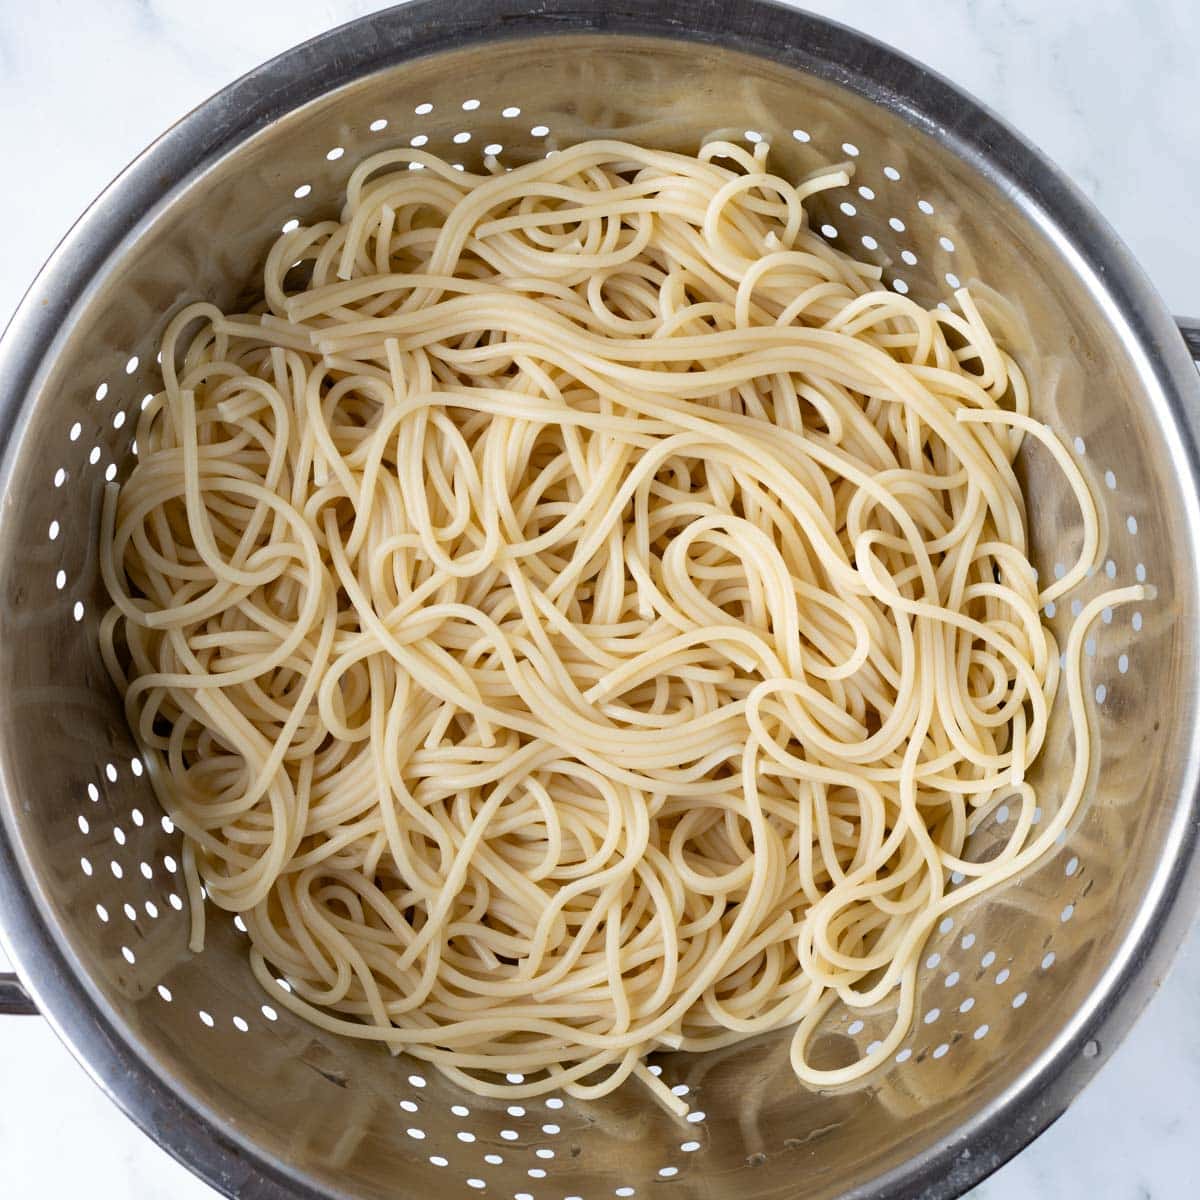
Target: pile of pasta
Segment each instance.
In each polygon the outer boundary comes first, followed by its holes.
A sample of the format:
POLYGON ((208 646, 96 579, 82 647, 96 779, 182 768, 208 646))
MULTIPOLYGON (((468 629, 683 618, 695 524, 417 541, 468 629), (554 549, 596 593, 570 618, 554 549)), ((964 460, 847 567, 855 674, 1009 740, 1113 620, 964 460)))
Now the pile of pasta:
POLYGON ((1142 595, 1139 587, 1106 593, 1074 623, 1063 660, 1076 763, 1070 785, 1040 824, 1026 773, 1042 747, 1060 678, 1060 651, 1038 612, 1085 578, 1100 552, 1095 502, 1059 439, 1031 415, 1028 387, 964 290, 953 309, 925 309, 809 228, 806 198, 849 181, 842 166, 797 183, 770 173, 766 148, 707 143, 695 157, 596 140, 511 170, 472 175, 418 149, 370 156, 351 175, 340 217, 285 232, 269 252, 259 308, 236 316, 196 303, 171 320, 162 343, 163 388, 140 414, 135 469, 106 495, 101 562, 113 603, 101 639, 162 806, 183 833, 195 949, 203 945, 205 901, 243 918, 254 972, 277 1000, 317 1025, 424 1059, 476 1094, 602 1096, 632 1075, 682 1109, 645 1061, 657 1049, 703 1050, 791 1026, 794 1070, 811 1085, 844 1083, 885 1062, 911 1026, 920 949, 946 911, 1036 862, 1071 818, 1083 794, 1090 749, 1079 667, 1083 632, 1101 607, 1142 595), (1013 458, 1030 436, 1065 470, 1083 516, 1078 562, 1039 590, 1013 458), (835 1004, 893 1011, 892 1027, 852 1064, 813 1064, 814 1033, 835 1004), (967 853, 968 839, 1001 801, 1016 814, 986 863, 967 853))

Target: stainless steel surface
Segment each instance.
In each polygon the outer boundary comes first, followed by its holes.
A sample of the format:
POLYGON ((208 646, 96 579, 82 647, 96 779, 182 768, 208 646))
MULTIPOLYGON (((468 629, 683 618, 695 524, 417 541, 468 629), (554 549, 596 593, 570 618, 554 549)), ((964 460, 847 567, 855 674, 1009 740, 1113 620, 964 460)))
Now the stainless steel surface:
MULTIPOLYGON (((440 0, 369 17, 292 51, 241 80, 181 122, 124 173, 68 236, 26 298, 0 346, 0 907, 7 945, 35 1000, 99 1082, 152 1136, 230 1196, 364 1197, 485 1194, 592 1197, 665 1192, 700 1198, 956 1196, 1061 1114, 1151 994, 1195 905, 1198 744, 1194 667, 1198 628, 1197 373, 1167 312, 1114 236, 1057 170, 967 97, 914 63, 836 25, 762 3, 492 3, 440 0), (361 155, 423 135, 432 149, 473 162, 492 143, 510 163, 601 133, 683 149, 714 132, 767 138, 783 171, 853 157, 857 178, 816 217, 839 243, 883 263, 886 281, 935 302, 960 278, 993 303, 1034 384, 1039 414, 1073 443, 1105 509, 1107 566, 1078 595, 1143 575, 1158 588, 1155 601, 1097 626, 1088 668, 1100 748, 1086 810, 1055 855, 1002 894, 961 912, 930 946, 920 1018, 900 1061, 882 1075, 826 1095, 803 1091, 788 1072, 785 1038, 766 1038, 714 1056, 665 1056, 663 1075, 687 1089, 696 1122, 677 1123, 632 1089, 602 1102, 525 1103, 523 1113, 465 1095, 402 1059, 331 1037, 275 1011, 249 975, 241 933, 221 919, 203 957, 187 953, 175 837, 164 829, 96 650, 95 623, 104 606, 94 553, 100 487, 126 467, 134 410, 153 385, 155 346, 167 313, 192 296, 234 304, 282 223, 331 210, 338 188, 361 155)), ((1025 464, 1037 565, 1047 573, 1071 555, 1079 520, 1062 482, 1033 451, 1025 464)), ((1054 804, 1070 749, 1062 720, 1040 770, 1045 805, 1054 804)), ((829 1027, 829 1052, 872 1039, 871 1021, 829 1027)), ((1064 601, 1051 622, 1065 629, 1071 606, 1064 601)))
POLYGON ((20 983, 16 975, 12 973, 0 973, 0 1015, 38 1015, 38 1010, 20 983))
POLYGON ((1195 360, 1200 361, 1200 320, 1194 318, 1181 317, 1175 318, 1189 351, 1195 360))

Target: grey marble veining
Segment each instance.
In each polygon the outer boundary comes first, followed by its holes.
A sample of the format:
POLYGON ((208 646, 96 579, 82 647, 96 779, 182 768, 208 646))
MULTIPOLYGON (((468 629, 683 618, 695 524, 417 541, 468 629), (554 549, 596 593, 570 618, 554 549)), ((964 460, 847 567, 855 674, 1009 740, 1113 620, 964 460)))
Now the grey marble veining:
MULTIPOLYGON (((1200 51, 1200 4, 1189 0, 917 0, 810 0, 808 7, 867 31, 922 60, 977 95, 1031 137, 1080 183, 1132 248, 1172 308, 1200 314, 1200 111, 1195 84, 1200 51)), ((287 46, 380 5, 358 0, 113 0, 44 0, 40 4, 0 3, 0 145, 9 186, 0 190, 0 319, 4 320, 60 234, 115 171, 167 125, 219 86, 287 46)), ((1195 1193, 1195 1152, 1200 1126, 1200 931, 1194 930, 1168 978, 1134 1030, 1093 1084, 1048 1133, 974 1192, 974 1200, 1172 1200, 1195 1193)), ((15 1197, 89 1195, 98 1200, 200 1200, 213 1194, 136 1130, 99 1092, 40 1020, 0 1020, 0 1192, 15 1197)))

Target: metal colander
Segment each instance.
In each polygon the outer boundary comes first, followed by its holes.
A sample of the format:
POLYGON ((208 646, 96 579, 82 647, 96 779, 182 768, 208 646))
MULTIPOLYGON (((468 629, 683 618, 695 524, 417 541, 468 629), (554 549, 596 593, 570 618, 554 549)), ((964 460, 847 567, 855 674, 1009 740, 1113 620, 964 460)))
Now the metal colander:
MULTIPOLYGON (((0 348, 0 714, 0 898, 7 941, 28 991, 96 1079, 158 1142, 231 1197, 390 1198, 484 1194, 528 1200, 617 1197, 940 1197, 960 1194, 1060 1115, 1154 990, 1193 906, 1197 809, 1197 437, 1200 385, 1181 336, 1121 244, 1056 170, 977 104, 916 64, 842 27, 764 3, 428 0, 361 20, 289 52, 220 93, 165 135, 113 184, 65 240, 23 303, 0 348), (510 165, 595 135, 690 151, 712 134, 770 144, 776 170, 793 175, 833 160, 854 160, 853 183, 823 197, 812 222, 838 246, 881 263, 885 285, 935 304, 962 281, 989 300, 1034 389, 1036 412, 1073 446, 1102 506, 1106 554, 1097 575, 1046 614, 1061 638, 1081 602, 1107 584, 1146 580, 1158 590, 1140 609, 1104 613, 1085 646, 1097 750, 1085 810, 1039 868, 945 920, 927 947, 915 1026, 886 1070, 840 1090, 807 1091, 789 1071, 786 1033, 705 1055, 662 1055, 655 1064, 691 1110, 679 1121, 632 1085, 597 1103, 552 1096, 513 1105, 471 1097, 410 1061, 300 1022, 252 980, 239 923, 217 913, 203 956, 188 953, 177 835, 157 808, 97 649, 96 624, 106 605, 95 558, 101 488, 129 468, 134 414, 157 383, 155 348, 167 314, 194 297, 238 307, 271 241, 288 222, 330 215, 353 164, 381 147, 416 144, 471 167, 490 154, 510 165)), ((1079 517, 1063 478, 1034 447, 1023 458, 1036 565, 1045 578, 1074 558, 1079 517)), ((841 1062, 879 1036, 888 1015, 832 1013, 812 1057, 841 1062)), ((1072 751, 1061 711, 1035 779, 1048 812, 1060 796, 1072 751)), ((980 838, 1003 836, 1004 808, 980 838)), ((11 980, 0 996, 22 1003, 11 980)))

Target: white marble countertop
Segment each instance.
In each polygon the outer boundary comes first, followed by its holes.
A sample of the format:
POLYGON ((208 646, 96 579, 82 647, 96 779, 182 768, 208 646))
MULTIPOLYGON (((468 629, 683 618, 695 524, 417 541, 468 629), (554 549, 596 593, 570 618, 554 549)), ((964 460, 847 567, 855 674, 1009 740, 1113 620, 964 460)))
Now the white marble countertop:
MULTIPOLYGON (((809 0, 808 7, 867 31, 923 60, 990 104, 1051 155, 1076 179, 1127 241, 1175 311, 1200 314, 1200 110, 1195 68, 1200 59, 1200 7, 1195 0, 892 0, 809 0)), ((0 321, 5 320, 57 238, 114 173, 167 125, 232 78, 297 41, 382 5, 356 0, 47 0, 32 4, 0 1, 0 140, 9 184, 0 193, 0 321)), ((1200 932, 1194 928, 1164 986, 1099 1077, 1050 1131, 973 1193, 975 1200, 1022 1200, 1026 1198, 1164 1200, 1195 1193, 1195 1147, 1200 1121, 1200 932)), ((38 1018, 0 1020, 0 1193, 16 1198, 90 1195, 95 1200, 197 1200, 215 1196, 118 1113, 38 1018)))

